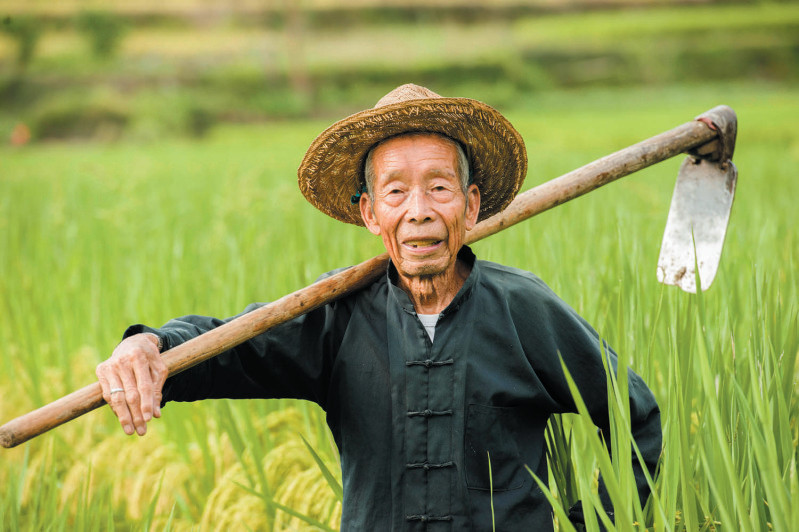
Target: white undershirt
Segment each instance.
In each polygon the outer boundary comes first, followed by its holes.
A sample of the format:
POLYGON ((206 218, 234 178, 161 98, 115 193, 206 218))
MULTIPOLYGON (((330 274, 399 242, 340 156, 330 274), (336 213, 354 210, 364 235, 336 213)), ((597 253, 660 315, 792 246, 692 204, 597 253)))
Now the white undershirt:
POLYGON ((432 342, 434 341, 435 331, 435 326, 439 318, 439 314, 417 314, 418 317, 428 334, 432 342))

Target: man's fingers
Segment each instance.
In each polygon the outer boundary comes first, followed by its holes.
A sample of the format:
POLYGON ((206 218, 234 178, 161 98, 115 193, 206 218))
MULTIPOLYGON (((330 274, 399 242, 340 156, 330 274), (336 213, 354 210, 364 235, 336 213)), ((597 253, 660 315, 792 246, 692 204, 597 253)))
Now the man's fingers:
POLYGON ((162 392, 164 384, 168 375, 168 369, 160 354, 157 349, 148 350, 149 368, 148 366, 150 380, 152 387, 152 407, 151 411, 153 417, 160 417, 160 405, 162 397, 162 392))
POLYGON ((124 388, 124 399, 130 412, 131 418, 136 431, 140 435, 146 434, 146 423, 142 412, 141 401, 142 397, 138 389, 137 381, 134 375, 131 371, 126 371, 121 374, 122 384, 122 388, 124 388))
POLYGON ((99 364, 96 370, 96 374, 101 385, 103 398, 117 417, 124 431, 129 435, 133 434, 134 430, 131 415, 124 397, 124 391, 120 381, 114 373, 108 362, 99 364))
POLYGON ((110 386, 104 372, 103 366, 102 364, 97 367, 96 371, 96 375, 101 386, 102 394, 104 399, 106 403, 110 404, 110 386))
POLYGON ((119 421, 124 431, 128 435, 132 435, 135 429, 130 410, 126 401, 124 389, 121 383, 114 377, 108 379, 109 387, 108 397, 106 401, 112 409, 119 421))
POLYGON ((134 376, 136 380, 139 397, 139 406, 145 423, 149 421, 153 416, 153 404, 154 388, 152 380, 150 368, 146 360, 139 359, 134 362, 133 368, 134 376))
POLYGON ((97 367, 96 373, 102 389, 104 398, 117 416, 126 434, 138 433, 143 436, 146 432, 146 424, 154 417, 160 417, 160 403, 162 396, 162 389, 167 376, 167 367, 160 355, 157 344, 149 334, 139 334, 127 338, 119 344, 110 358, 97 367))
POLYGON ((154 417, 160 417, 161 415, 160 406, 162 398, 162 392, 163 386, 166 378, 166 374, 162 378, 160 373, 156 373, 151 367, 151 376, 153 380, 154 391, 153 396, 153 407, 152 411, 154 417))

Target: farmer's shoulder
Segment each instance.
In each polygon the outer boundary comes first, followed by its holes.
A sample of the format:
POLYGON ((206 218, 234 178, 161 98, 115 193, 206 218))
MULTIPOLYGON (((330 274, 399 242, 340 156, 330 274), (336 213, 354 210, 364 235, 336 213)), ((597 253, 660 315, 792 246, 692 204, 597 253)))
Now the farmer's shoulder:
POLYGON ((478 261, 481 273, 480 283, 490 291, 505 299, 511 304, 511 308, 521 310, 535 308, 541 309, 552 306, 559 306, 564 303, 561 299, 542 279, 532 272, 518 268, 483 260, 478 261))
POLYGON ((528 271, 494 263, 481 261, 481 283, 495 303, 494 308, 504 309, 519 335, 536 342, 549 338, 574 337, 576 331, 581 335, 592 330, 591 326, 567 303, 559 296, 538 276, 528 271))
MULTIPOLYGON (((381 275, 365 288, 358 290, 339 299, 335 303, 344 304, 350 308, 355 302, 361 299, 373 300, 383 294, 387 293, 387 284, 388 280, 386 275, 381 275)), ((324 273, 317 278, 316 283, 346 271, 353 267, 351 266, 345 266, 324 273)))

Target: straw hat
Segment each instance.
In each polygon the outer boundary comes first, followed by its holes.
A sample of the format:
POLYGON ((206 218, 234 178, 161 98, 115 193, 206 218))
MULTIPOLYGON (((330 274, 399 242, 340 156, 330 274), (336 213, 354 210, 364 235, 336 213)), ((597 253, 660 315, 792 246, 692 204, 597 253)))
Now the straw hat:
POLYGON ((403 133, 417 131, 439 133, 458 141, 464 149, 470 164, 472 179, 481 192, 481 207, 478 220, 482 220, 503 210, 517 194, 526 174, 527 158, 523 139, 506 118, 493 108, 476 100, 464 98, 445 98, 421 86, 406 84, 395 89, 379 100, 375 107, 352 115, 332 125, 317 137, 309 148, 298 170, 300 189, 308 201, 329 216, 348 223, 364 226, 358 204, 350 200, 364 185, 364 164, 368 151, 382 140, 403 133))

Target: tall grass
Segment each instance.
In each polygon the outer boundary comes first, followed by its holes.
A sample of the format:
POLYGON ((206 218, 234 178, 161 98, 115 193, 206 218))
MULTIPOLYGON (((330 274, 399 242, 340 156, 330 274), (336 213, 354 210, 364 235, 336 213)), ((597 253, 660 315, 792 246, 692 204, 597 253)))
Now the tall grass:
MULTIPOLYGON (((798 528, 796 359, 799 352, 798 239, 793 203, 799 189, 794 175, 799 159, 799 136, 793 122, 799 107, 796 89, 742 84, 650 90, 566 92, 533 95, 510 116, 526 139, 530 160, 528 187, 687 120, 719 102, 732 105, 739 112, 739 187, 719 273, 713 286, 696 297, 656 284, 655 264, 679 160, 667 162, 568 204, 474 246, 479 257, 535 271, 596 327, 626 363, 647 380, 662 409, 664 449, 650 502, 642 509, 633 501, 630 462, 637 457, 630 441, 623 372, 611 380, 613 461, 584 415, 563 416, 550 426, 551 475, 541 482, 550 490, 560 529, 570 529, 562 510, 579 497, 597 524, 605 514, 593 514, 599 472, 609 485, 619 531, 645 526, 659 530, 790 530, 798 528)), ((94 365, 108 355, 128 323, 158 324, 185 313, 232 315, 252 301, 270 300, 307 284, 326 270, 363 260, 380 251, 380 242, 361 230, 336 223, 307 205, 296 190, 296 167, 310 141, 327 124, 302 122, 220 129, 203 141, 166 140, 157 144, 56 144, 0 149, 0 421, 5 421, 92 381, 94 365)), ((16 449, 0 452, 0 527, 10 530, 248 528, 257 529, 336 528, 340 513, 338 457, 321 411, 311 404, 282 400, 170 404, 142 439, 124 437, 108 408, 92 413, 16 449)))

